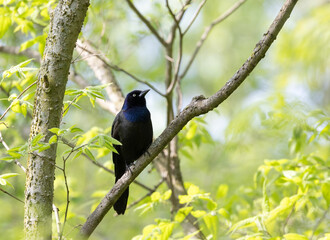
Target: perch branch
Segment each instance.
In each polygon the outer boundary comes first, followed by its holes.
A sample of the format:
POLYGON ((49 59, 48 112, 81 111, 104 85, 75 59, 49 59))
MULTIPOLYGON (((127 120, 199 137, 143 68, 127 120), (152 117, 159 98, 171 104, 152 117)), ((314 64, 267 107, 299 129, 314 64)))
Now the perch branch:
POLYGON ((260 61, 262 59, 282 28, 289 16, 298 0, 286 0, 280 11, 266 33, 264 34, 262 38, 256 45, 251 55, 231 78, 226 83, 218 92, 208 98, 201 96, 194 97, 190 104, 184 109, 178 115, 152 144, 147 151, 147 153, 140 157, 135 163, 136 164, 130 166, 131 171, 127 171, 117 182, 101 201, 100 203, 87 219, 80 231, 80 239, 89 237, 118 198, 125 190, 129 185, 152 161, 192 118, 208 112, 217 107, 235 91, 254 69, 260 61))

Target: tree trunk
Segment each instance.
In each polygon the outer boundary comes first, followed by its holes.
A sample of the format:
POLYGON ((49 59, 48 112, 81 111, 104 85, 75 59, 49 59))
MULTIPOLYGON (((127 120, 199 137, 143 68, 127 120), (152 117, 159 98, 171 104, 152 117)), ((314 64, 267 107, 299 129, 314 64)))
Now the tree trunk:
MULTIPOLYGON (((74 47, 82 26, 89 4, 89 0, 74 0, 70 1, 62 0, 58 4, 52 15, 49 33, 40 70, 38 75, 38 79, 32 123, 31 127, 30 140, 36 135, 40 133, 44 135, 42 141, 47 143, 52 135, 47 129, 60 127, 63 103, 63 99, 74 47)), ((52 215, 53 187, 55 168, 56 150, 57 144, 52 144, 50 148, 41 152, 31 152, 28 157, 27 168, 25 198, 25 215, 24 219, 25 239, 52 239, 52 215)))

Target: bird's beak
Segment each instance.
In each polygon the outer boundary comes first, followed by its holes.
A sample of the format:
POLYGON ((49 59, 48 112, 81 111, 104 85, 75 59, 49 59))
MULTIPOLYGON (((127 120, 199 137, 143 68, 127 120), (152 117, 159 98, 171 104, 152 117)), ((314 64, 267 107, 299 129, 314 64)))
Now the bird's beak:
POLYGON ((142 91, 139 95, 139 97, 144 97, 150 90, 151 89, 146 89, 148 90, 142 91))

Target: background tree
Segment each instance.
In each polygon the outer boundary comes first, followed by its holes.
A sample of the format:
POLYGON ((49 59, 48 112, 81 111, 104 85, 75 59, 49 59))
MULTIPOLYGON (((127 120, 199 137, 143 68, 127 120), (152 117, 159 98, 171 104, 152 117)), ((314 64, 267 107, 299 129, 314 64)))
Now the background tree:
MULTIPOLYGON (((192 120, 159 156, 148 173, 144 172, 132 189, 131 200, 132 205, 140 204, 136 211, 129 211, 125 217, 113 219, 108 215, 97 231, 95 237, 110 236, 117 239, 125 239, 140 234, 135 238, 168 237, 180 238, 188 235, 236 238, 240 236, 263 237, 283 236, 289 239, 293 237, 323 237, 328 226, 325 220, 329 209, 329 182, 327 172, 329 168, 329 120, 326 116, 329 106, 326 91, 328 62, 326 45, 329 4, 321 1, 311 6, 302 1, 292 22, 290 34, 281 34, 275 49, 243 86, 231 98, 230 103, 223 103, 219 113, 192 120), (308 216, 308 221, 300 222, 301 214, 308 216), (256 169, 254 188, 251 180, 256 169), (137 214, 142 214, 141 221, 137 222, 137 214), (155 183, 150 186, 138 181, 155 183), (141 229, 153 220, 157 222, 141 229), (264 158, 277 160, 263 162, 264 158), (123 225, 130 228, 120 230, 123 225)), ((168 125, 193 96, 203 93, 209 97, 238 69, 280 8, 271 2, 240 2, 212 3, 187 1, 183 3, 162 1, 149 3, 126 1, 127 5, 110 2, 93 1, 71 64, 71 73, 64 101, 63 118, 60 127, 52 126, 51 132, 57 135, 44 142, 41 134, 30 141, 31 149, 45 154, 49 145, 59 140, 56 166, 54 221, 54 235, 60 238, 74 236, 74 232, 100 201, 113 184, 109 155, 114 141, 108 137, 111 116, 119 110, 124 93, 143 84, 155 90, 148 102, 152 113, 156 134, 168 125), (90 163, 100 167, 100 171, 89 168, 90 163), (102 88, 108 96, 103 101, 102 88), (95 108, 91 108, 88 99, 95 108)), ((28 151, 26 143, 28 129, 24 130, 30 121, 35 75, 35 67, 40 58, 36 50, 43 53, 48 30, 49 12, 56 4, 52 2, 9 2, 2 4, 1 49, 8 61, 2 64, 4 71, 1 85, 4 99, 3 145, 9 155, 2 159, 23 164, 28 151), (20 63, 33 56, 37 61, 20 63)), ((13 165, 3 162, 1 166, 1 183, 7 186, 11 181, 6 179, 15 175, 7 172, 17 172, 13 165)), ((5 193, 20 197, 24 194, 20 176, 15 178, 15 192, 1 188, 5 193)), ((23 218, 18 211, 12 213, 8 209, 2 217, 1 223, 8 223, 8 219, 23 218)), ((249 59, 261 58, 264 53, 264 42, 260 42, 249 59)), ((165 143, 160 137, 151 149, 151 156, 156 155, 158 143, 165 143)), ((198 97, 194 103, 202 107, 208 101, 198 97)), ((22 204, 8 201, 8 196, 2 196, 5 205, 22 204)), ((119 184, 124 185, 133 180, 132 176, 128 176, 119 184)), ((14 230, 7 235, 14 239, 21 234, 14 230)), ((137 164, 133 178, 144 166, 137 164)), ((275 37, 270 30, 263 39, 275 37)), ((148 156, 138 161, 145 164, 148 156)), ((115 188, 117 194, 124 189, 115 188)))

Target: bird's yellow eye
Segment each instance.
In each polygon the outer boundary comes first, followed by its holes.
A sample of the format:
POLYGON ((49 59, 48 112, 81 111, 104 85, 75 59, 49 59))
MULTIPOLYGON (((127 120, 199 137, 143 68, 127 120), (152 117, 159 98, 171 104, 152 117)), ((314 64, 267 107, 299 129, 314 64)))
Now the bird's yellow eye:
POLYGON ((131 95, 134 97, 136 97, 136 94, 131 95))

